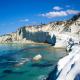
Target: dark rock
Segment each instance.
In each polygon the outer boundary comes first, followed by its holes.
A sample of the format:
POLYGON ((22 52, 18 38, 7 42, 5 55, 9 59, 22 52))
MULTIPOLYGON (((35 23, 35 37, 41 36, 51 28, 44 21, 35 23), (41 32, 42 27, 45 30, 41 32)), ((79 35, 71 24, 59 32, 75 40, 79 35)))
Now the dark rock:
POLYGON ((57 76, 57 70, 58 72, 57 66, 57 64, 54 69, 49 75, 46 80, 56 80, 59 74, 57 76))
POLYGON ((80 73, 78 73, 74 79, 75 80, 80 80, 80 73))

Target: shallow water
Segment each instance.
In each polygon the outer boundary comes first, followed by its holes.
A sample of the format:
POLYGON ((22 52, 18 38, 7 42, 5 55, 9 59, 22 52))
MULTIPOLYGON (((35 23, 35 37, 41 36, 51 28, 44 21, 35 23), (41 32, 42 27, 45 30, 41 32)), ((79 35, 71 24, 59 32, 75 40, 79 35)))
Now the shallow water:
POLYGON ((57 62, 60 58, 65 56, 66 54, 65 49, 54 49, 52 46, 43 44, 39 45, 41 44, 0 44, 0 80, 41 80, 46 77, 48 76, 48 75, 53 69, 57 62), (33 61, 32 58, 38 54, 41 54, 42 55, 42 59, 38 61, 33 61), (20 65, 19 64, 24 61, 26 61, 24 60, 28 59, 24 64, 20 65))

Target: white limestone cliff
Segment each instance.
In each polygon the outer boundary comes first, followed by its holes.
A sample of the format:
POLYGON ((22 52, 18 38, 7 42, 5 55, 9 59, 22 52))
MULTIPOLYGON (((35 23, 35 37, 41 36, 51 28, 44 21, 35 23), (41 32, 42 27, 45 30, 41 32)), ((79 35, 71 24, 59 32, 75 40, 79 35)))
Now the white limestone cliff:
MULTIPOLYGON (((65 43, 67 45, 68 42, 69 44, 69 39, 71 39, 75 42, 74 43, 71 47, 70 46, 71 50, 68 54, 68 55, 59 60, 53 71, 49 74, 49 77, 45 80, 80 80, 80 14, 79 16, 75 16, 71 21, 70 26, 68 25, 70 27, 67 27, 71 29, 69 29, 70 31, 71 32, 67 31, 67 32, 62 31, 60 35, 59 33, 58 37, 57 35, 58 39, 62 39, 60 40, 65 42, 62 43, 65 43), (78 17, 77 18, 77 19, 74 18, 78 17)), ((68 30, 66 27, 65 29, 68 30)), ((60 42, 59 40, 58 42, 60 42)))
POLYGON ((66 46, 66 42, 67 38, 71 37, 73 38, 77 38, 77 40, 79 36, 80 38, 80 31, 79 27, 80 29, 80 25, 79 21, 80 23, 80 17, 79 19, 80 15, 79 13, 77 16, 76 14, 77 17, 74 16, 72 19, 65 21, 52 22, 47 24, 38 25, 34 26, 25 26, 20 28, 15 32, 7 35, 1 36, 0 37, 0 43, 3 43, 8 42, 6 43, 11 42, 23 42, 25 43, 29 41, 32 42, 40 42, 45 43, 43 42, 51 43, 51 44, 56 42, 55 48, 56 47, 66 46), (56 41, 54 41, 55 39, 56 36, 56 41), (61 44, 64 43, 63 45, 61 44))
POLYGON ((56 80, 80 80, 80 32, 79 34, 80 30, 80 17, 75 21, 77 22, 75 22, 70 26, 71 28, 71 32, 73 35, 69 37, 72 37, 75 43, 72 47, 72 51, 71 52, 70 51, 68 55, 61 59, 59 61, 57 65, 57 74, 56 72, 57 77, 56 80))
POLYGON ((73 45, 72 51, 68 54, 70 55, 68 55, 60 60, 59 59, 58 66, 58 72, 56 73, 59 73, 60 71, 60 73, 57 79, 55 80, 80 80, 80 66, 79 68, 80 64, 80 45, 75 45, 74 47, 73 45))

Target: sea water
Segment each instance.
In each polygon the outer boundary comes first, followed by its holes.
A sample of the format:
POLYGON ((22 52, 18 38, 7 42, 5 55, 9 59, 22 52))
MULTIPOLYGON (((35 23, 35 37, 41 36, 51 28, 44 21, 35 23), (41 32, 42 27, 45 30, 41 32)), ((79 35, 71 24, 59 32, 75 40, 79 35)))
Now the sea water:
POLYGON ((42 45, 38 44, 0 44, 0 80, 42 80, 47 77, 50 72, 54 69, 54 67, 60 58, 64 57, 66 54, 66 53, 65 49, 56 49, 53 47, 49 45, 45 44, 40 44, 42 45), (40 54, 42 57, 43 58, 37 61, 34 61, 33 58, 34 57, 37 55, 40 54), (25 62, 23 65, 22 62, 23 62, 25 61, 25 62), (24 60, 28 59, 27 60, 27 61, 24 60))

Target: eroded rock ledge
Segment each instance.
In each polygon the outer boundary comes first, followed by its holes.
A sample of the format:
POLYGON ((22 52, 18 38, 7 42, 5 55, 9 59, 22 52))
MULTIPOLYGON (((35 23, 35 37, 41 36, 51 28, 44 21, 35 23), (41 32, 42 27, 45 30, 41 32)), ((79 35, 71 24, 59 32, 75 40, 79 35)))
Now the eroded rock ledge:
POLYGON ((50 73, 48 78, 45 80, 80 80, 80 45, 75 45, 72 47, 72 51, 69 53, 70 54, 65 57, 59 60, 58 64, 55 66, 54 70, 50 73))
MULTIPOLYGON (((80 80, 80 38, 79 34, 80 30, 80 16, 77 16, 77 20, 75 21, 74 22, 71 26, 67 25, 69 26, 67 27, 71 27, 72 32, 71 30, 71 35, 68 34, 68 35, 63 34, 66 36, 62 39, 63 41, 65 37, 65 39, 67 43, 67 38, 71 39, 70 38, 74 41, 74 43, 71 47, 70 46, 71 50, 68 54, 68 55, 59 60, 53 71, 51 72, 46 80, 80 80), (78 25, 75 25, 76 24, 78 25)), ((73 18, 72 20, 74 20, 73 18)), ((76 19, 76 16, 75 17, 76 19)))

